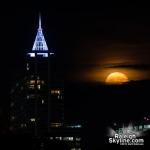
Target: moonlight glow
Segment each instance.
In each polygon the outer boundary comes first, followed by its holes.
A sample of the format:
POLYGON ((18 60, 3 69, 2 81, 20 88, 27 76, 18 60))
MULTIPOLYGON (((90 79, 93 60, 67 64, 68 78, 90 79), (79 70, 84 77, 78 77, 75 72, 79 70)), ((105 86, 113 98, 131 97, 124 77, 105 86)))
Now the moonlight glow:
POLYGON ((114 72, 110 74, 109 74, 106 79, 105 82, 111 84, 121 84, 129 81, 128 77, 123 73, 119 72, 114 72))

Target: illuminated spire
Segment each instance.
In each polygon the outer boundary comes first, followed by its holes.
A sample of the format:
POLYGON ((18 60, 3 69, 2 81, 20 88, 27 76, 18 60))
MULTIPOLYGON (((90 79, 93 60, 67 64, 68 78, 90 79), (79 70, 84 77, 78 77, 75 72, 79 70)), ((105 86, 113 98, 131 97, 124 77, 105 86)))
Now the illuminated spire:
POLYGON ((41 15, 39 15, 39 26, 36 37, 34 43, 32 50, 33 51, 42 51, 40 52, 44 51, 48 51, 48 48, 43 34, 41 24, 41 15))
POLYGON ((36 57, 38 55, 39 57, 39 55, 43 57, 49 57, 47 56, 55 54, 51 52, 52 53, 48 53, 48 47, 45 40, 42 30, 41 20, 41 16, 39 13, 39 26, 38 28, 36 37, 32 48, 32 52, 27 54, 31 57, 36 57))
POLYGON ((39 12, 39 29, 43 29, 41 27, 41 14, 39 12))

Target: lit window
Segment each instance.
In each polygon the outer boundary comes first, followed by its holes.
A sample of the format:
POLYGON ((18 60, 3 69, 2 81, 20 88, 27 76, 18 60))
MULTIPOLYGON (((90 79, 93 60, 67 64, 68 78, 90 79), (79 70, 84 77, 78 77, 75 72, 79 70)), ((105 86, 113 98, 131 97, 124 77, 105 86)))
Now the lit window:
POLYGON ((60 90, 51 90, 51 94, 60 94, 60 90))
POLYGON ((46 101, 42 100, 42 104, 46 103, 44 102, 46 101))
POLYGON ((31 56, 29 57, 35 57, 35 53, 27 53, 31 56))
POLYGON ((29 64, 27 63, 26 69, 29 70, 29 64))
POLYGON ((62 140, 62 137, 55 137, 56 140, 62 140))
POLYGON ((53 137, 50 137, 50 140, 53 140, 53 137))
POLYGON ((37 120, 35 118, 31 118, 30 120, 31 122, 35 122, 37 120))
POLYGON ((30 80, 30 84, 35 84, 35 80, 30 80))
POLYGON ((22 128, 26 127, 28 126, 24 123, 23 123, 19 126, 22 128))
POLYGON ((42 88, 41 87, 41 85, 37 85, 38 89, 42 88))
POLYGON ((139 127, 139 130, 143 130, 141 129, 143 128, 141 124, 139 127))
POLYGON ((54 90, 51 90, 51 94, 54 94, 55 93, 54 90))
POLYGON ((57 128, 62 126, 62 123, 51 123, 51 127, 56 128, 57 128))
POLYGON ((150 127, 150 125, 144 125, 145 130, 146 129, 149 129, 150 127))
POLYGON ((30 89, 34 89, 34 85, 30 85, 29 87, 30 89))
POLYGON ((55 53, 50 53, 50 55, 53 55, 55 53))
POLYGON ((48 53, 37 53, 37 55, 40 55, 44 57, 48 57, 48 53))
POLYGON ((68 141, 73 141, 73 137, 64 137, 63 140, 68 141))
POLYGON ((75 139, 77 140, 75 141, 81 141, 81 138, 79 137, 75 139))
POLYGON ((73 141, 73 137, 69 137, 69 139, 68 137, 69 141, 73 141))

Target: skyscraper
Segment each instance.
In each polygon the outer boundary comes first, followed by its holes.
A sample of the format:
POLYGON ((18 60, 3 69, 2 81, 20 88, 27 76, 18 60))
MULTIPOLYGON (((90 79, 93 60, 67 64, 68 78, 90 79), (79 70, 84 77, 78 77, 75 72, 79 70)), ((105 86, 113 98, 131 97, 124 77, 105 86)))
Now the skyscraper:
POLYGON ((49 51, 47 44, 44 37, 42 28, 41 23, 41 16, 39 16, 39 25, 34 43, 31 51, 27 52, 26 63, 26 74, 24 78, 16 84, 16 86, 12 89, 11 94, 11 101, 10 108, 11 106, 10 123, 10 130, 15 131, 24 132, 35 135, 41 135, 47 133, 52 128, 58 128, 62 126, 64 117, 63 107, 64 103, 63 98, 63 88, 61 84, 53 80, 53 62, 52 58, 54 53, 49 51))

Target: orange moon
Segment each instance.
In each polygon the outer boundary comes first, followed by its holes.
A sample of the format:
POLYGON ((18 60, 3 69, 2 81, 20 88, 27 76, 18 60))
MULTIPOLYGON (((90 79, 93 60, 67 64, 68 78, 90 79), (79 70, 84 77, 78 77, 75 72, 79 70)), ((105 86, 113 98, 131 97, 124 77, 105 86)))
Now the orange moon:
POLYGON ((119 72, 112 72, 114 73, 110 73, 107 77, 106 76, 105 83, 112 84, 121 84, 127 82, 129 82, 129 80, 127 76, 123 73, 119 72))

